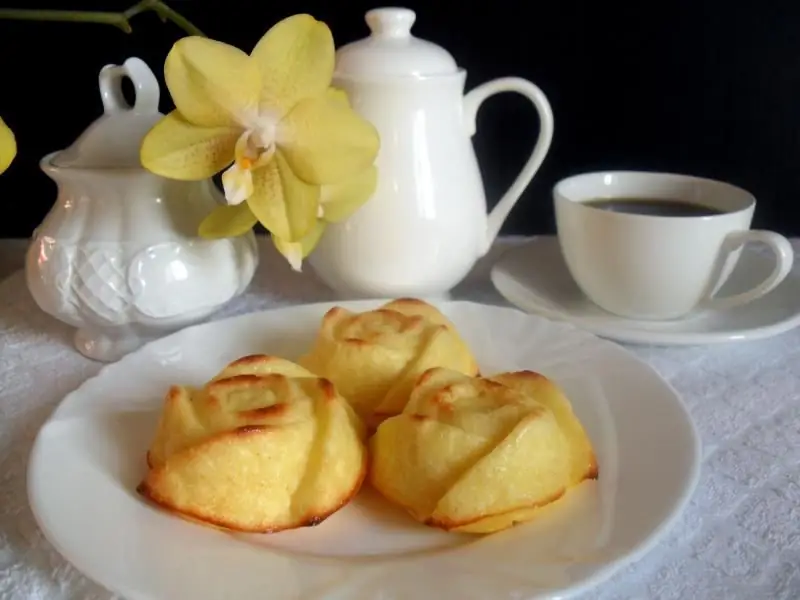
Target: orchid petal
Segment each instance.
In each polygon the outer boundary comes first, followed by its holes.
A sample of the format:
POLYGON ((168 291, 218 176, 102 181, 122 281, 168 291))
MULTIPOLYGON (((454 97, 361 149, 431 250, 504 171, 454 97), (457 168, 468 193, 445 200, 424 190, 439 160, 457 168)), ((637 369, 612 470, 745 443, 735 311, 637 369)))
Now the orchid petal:
POLYGON ((329 100, 335 103, 339 103, 341 105, 345 107, 350 108, 350 104, 348 95, 342 90, 335 87, 331 87, 325 92, 329 100))
POLYGON ((257 219, 246 203, 232 206, 228 205, 217 206, 201 223, 198 231, 200 236, 207 239, 213 239, 235 237, 245 234, 255 226, 257 219))
POLYGON ((242 168, 238 163, 234 163, 222 175, 222 182, 224 195, 229 205, 237 205, 241 204, 251 196, 254 188, 252 171, 247 168, 242 168))
POLYGON ((293 270, 300 272, 302 271, 302 262, 315 248, 319 242, 325 230, 326 226, 325 221, 317 221, 310 231, 301 239, 296 242, 288 242, 274 235, 271 236, 273 243, 278 251, 286 258, 293 270))
POLYGON ((338 184, 322 186, 321 190, 320 205, 322 209, 322 218, 329 223, 341 222, 349 217, 359 208, 368 201, 375 191, 378 179, 378 172, 376 166, 372 165, 363 172, 338 184))
POLYGON ((153 173, 173 179, 184 180, 199 180, 213 176, 233 161, 235 145, 240 132, 236 128, 224 127, 198 127, 185 120, 177 111, 173 111, 158 122, 148 133, 144 139, 140 151, 140 158, 143 166, 153 173))
POLYGON ((177 109, 185 119, 196 125, 214 127, 240 124, 256 112, 261 81, 259 70, 247 54, 232 46, 205 38, 193 36, 184 38, 174 44, 166 59, 165 68, 165 80, 177 109))
POLYGON ((262 111, 275 111, 278 117, 285 115, 300 100, 322 94, 330 84, 334 70, 335 52, 333 37, 327 25, 306 14, 299 14, 284 19, 273 26, 261 39, 252 51, 251 56, 261 75, 260 107, 262 111))
POLYGON ((306 182, 322 185, 336 183, 354 176, 373 163, 379 148, 379 136, 374 126, 329 93, 315 98, 310 98, 302 101, 279 123, 277 144, 294 172, 306 182))
POLYGON ((0 174, 6 171, 16 156, 17 150, 16 138, 11 130, 1 118, 0 120, 0 174))
POLYGON ((272 159, 267 165, 253 171, 253 193, 246 201, 260 223, 274 235, 288 242, 298 241, 310 231, 316 222, 321 188, 301 181, 293 172, 280 151, 276 151, 272 159))

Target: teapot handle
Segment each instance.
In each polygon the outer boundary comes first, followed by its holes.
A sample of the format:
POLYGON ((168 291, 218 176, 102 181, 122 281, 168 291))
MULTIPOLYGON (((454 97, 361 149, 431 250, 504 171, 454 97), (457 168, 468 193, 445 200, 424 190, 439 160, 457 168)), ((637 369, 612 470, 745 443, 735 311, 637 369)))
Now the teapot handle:
POLYGON ((102 68, 99 75, 99 85, 102 102, 106 113, 113 113, 131 110, 138 112, 153 113, 157 112, 160 96, 160 89, 157 79, 145 62, 138 58, 133 57, 126 60, 123 65, 107 65, 102 68), (122 92, 122 81, 126 77, 133 82, 135 97, 133 107, 126 101, 122 92))
POLYGON ((534 84, 524 79, 513 77, 506 77, 493 80, 478 86, 465 95, 463 103, 465 123, 470 136, 475 134, 477 112, 484 101, 493 95, 504 92, 516 92, 528 98, 537 110, 540 121, 540 133, 530 156, 515 180, 496 205, 489 215, 484 245, 481 249, 481 255, 488 252, 510 212, 540 167, 549 150, 553 135, 554 121, 551 107, 544 93, 534 84))

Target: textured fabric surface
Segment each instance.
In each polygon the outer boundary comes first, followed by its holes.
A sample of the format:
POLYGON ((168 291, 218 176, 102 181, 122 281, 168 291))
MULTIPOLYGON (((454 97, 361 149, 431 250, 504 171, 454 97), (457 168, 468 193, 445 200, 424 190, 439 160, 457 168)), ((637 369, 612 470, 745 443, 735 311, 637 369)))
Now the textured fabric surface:
MULTIPOLYGON (((639 356, 650 363, 681 392, 696 421, 704 442, 704 460, 700 484, 689 506, 656 549, 581 598, 597 600, 663 600, 695 598, 705 600, 795 600, 800 598, 800 328, 764 341, 698 347, 630 347, 639 356)), ((108 599, 114 596, 92 583, 65 562, 39 532, 28 507, 25 486, 26 464, 35 433, 61 399, 103 366, 82 357, 72 348, 72 330, 40 312, 29 297, 22 272, 16 272, 0 283, 0 599, 73 600, 108 599)), ((302 302, 334 299, 312 274, 294 274, 265 243, 260 268, 248 292, 216 317, 220 317, 302 302)), ((488 270, 499 252, 520 240, 503 240, 454 293, 454 298, 506 305, 489 281, 488 270)), ((1 267, 18 266, 19 245, 0 242, 1 267)))

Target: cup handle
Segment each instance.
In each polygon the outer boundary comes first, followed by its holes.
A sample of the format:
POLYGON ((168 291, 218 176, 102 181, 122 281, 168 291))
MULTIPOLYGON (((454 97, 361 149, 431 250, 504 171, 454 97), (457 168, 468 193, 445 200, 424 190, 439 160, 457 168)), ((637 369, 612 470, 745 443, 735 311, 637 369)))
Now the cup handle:
POLYGON ((704 302, 703 309, 721 310, 743 305, 751 302, 769 293, 785 279, 792 269, 794 256, 793 248, 787 238, 775 232, 760 230, 747 230, 730 233, 724 240, 721 251, 726 258, 733 252, 748 243, 760 243, 766 245, 773 252, 775 259, 775 266, 770 274, 761 282, 749 290, 734 295, 719 298, 714 295, 721 285, 722 281, 717 281, 708 299, 704 302))
POLYGON ((107 65, 102 68, 99 75, 99 85, 102 102, 106 113, 114 113, 131 110, 139 112, 153 113, 157 112, 160 96, 160 89, 157 79, 145 62, 138 58, 133 57, 126 60, 123 65, 107 65), (134 105, 130 106, 125 99, 122 90, 122 80, 127 76, 134 85, 135 95, 134 105))
POLYGON ((495 94, 506 92, 516 92, 528 98, 536 109, 540 120, 540 133, 530 156, 515 180, 490 213, 483 247, 481 249, 481 255, 488 252, 510 212, 540 167, 548 152, 552 141, 554 125, 552 110, 544 93, 535 84, 520 78, 508 77, 493 80, 478 86, 465 95, 463 103, 465 125, 470 136, 475 134, 477 112, 484 101, 495 94))

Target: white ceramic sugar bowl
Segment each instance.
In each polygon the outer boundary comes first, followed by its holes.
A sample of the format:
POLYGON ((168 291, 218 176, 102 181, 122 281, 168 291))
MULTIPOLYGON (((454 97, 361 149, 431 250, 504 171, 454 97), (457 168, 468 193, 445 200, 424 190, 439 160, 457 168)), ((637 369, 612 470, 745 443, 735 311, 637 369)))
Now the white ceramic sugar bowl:
POLYGON ((211 180, 196 182, 173 181, 154 175, 142 167, 138 154, 142 138, 162 115, 158 112, 159 85, 150 68, 138 58, 129 58, 122 66, 108 65, 100 71, 99 82, 104 112, 69 148, 43 157, 40 168, 58 184, 57 201, 35 232, 27 254, 26 266, 27 286, 40 309, 77 328, 75 346, 85 357, 112 362, 150 339, 203 320, 246 289, 259 261, 253 232, 237 238, 208 241, 197 237, 198 225, 221 198, 211 180), (136 96, 133 106, 127 105, 120 87, 125 76, 133 82, 136 96))

